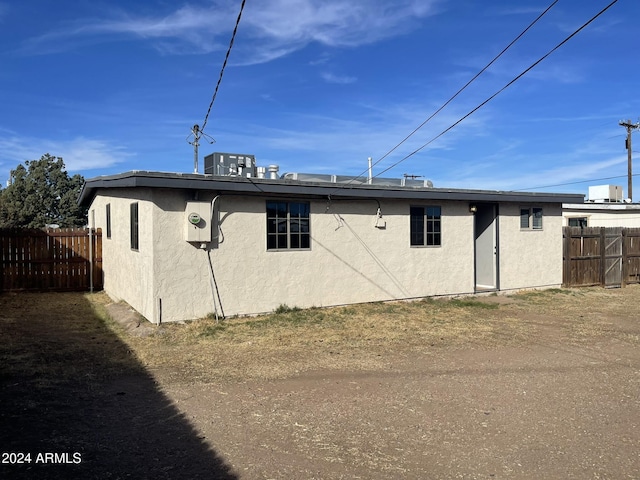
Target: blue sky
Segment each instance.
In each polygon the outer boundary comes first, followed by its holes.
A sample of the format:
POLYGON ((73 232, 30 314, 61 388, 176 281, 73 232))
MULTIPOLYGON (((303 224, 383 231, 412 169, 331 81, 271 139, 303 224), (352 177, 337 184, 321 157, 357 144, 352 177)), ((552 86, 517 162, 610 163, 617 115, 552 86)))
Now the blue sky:
MULTIPOLYGON (((247 0, 227 69, 204 131, 217 142, 200 146, 200 172, 203 155, 216 151, 254 154, 259 165, 279 164, 281 172, 311 172, 356 175, 365 172, 369 155, 377 161, 433 113, 541 13, 553 0, 247 0)), ((4 182, 15 165, 48 153, 63 157, 69 171, 91 177, 133 170, 193 172, 193 147, 186 142, 192 125, 203 123, 221 68, 241 2, 222 0, 59 1, 29 0, 18 2, 0 0, 0 177, 4 182)), ((529 73, 459 125, 382 176, 422 175, 439 187, 511 190, 588 181, 538 190, 587 193, 587 185, 611 183, 627 186, 627 155, 624 146, 625 130, 617 123, 624 118, 637 122, 640 115, 640 55, 635 52, 640 12, 638 0, 621 0, 529 73)), ((516 44, 446 108, 374 168, 374 175, 423 145, 490 96, 609 4, 609 0, 561 0, 516 44)), ((640 133, 634 134, 634 149, 640 152, 640 133)))

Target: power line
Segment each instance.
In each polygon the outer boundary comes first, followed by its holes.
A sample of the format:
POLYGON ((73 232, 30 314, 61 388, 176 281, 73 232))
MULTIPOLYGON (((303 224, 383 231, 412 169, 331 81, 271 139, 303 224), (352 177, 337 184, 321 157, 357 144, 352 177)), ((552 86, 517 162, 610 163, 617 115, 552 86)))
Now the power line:
POLYGON ((372 166, 376 165, 392 153, 439 113, 457 97, 461 93, 469 86, 506 52, 510 48, 529 30, 559 1, 556 0, 548 7, 532 22, 513 40, 498 54, 485 66, 451 97, 408 135, 396 145, 373 164, 372 166))
POLYGON ((613 0, 612 2, 595 15, 557 45, 500 89, 447 128, 420 147, 385 169, 378 173, 376 176, 380 175, 390 170, 420 151, 448 132, 463 121, 488 103, 534 68, 540 63, 561 47, 605 12, 619 0, 613 0))
POLYGON ((210 103, 202 126, 199 131, 204 131, 213 105, 217 95, 219 87, 223 77, 224 71, 226 67, 231 50, 233 46, 238 27, 241 19, 246 0, 242 0, 241 6, 232 35, 229 46, 227 50, 217 83, 210 103))
MULTIPOLYGON (((626 175, 622 175, 619 176, 604 177, 586 180, 580 181, 569 182, 557 184, 540 186, 534 187, 527 187, 529 188, 509 190, 513 192, 534 190, 546 188, 550 188, 554 187, 572 185, 600 181, 605 180, 609 180, 621 178, 626 178, 626 175)), ((635 174, 632 176, 639 176, 640 174, 635 174)))
MULTIPOLYGON (((454 123, 420 147, 393 164, 372 177, 372 179, 390 170, 420 151, 448 132, 489 102, 521 78, 527 73, 548 57, 571 39, 614 5, 619 0, 614 0, 595 15, 539 59, 514 78, 499 90, 454 123)), ((351 182, 348 183, 333 190, 330 195, 341 189, 346 188, 351 182)), ((369 169, 367 169, 360 175, 356 178, 362 177, 369 169)))
MULTIPOLYGON (((468 87, 494 63, 521 38, 529 30, 556 4, 558 0, 556 0, 550 5, 533 21, 513 40, 485 66, 463 86, 454 94, 440 107, 434 112, 423 122, 410 133, 390 150, 380 158, 373 163, 370 167, 372 167, 378 164, 392 153, 439 113, 447 106, 461 93, 468 87)), ((355 178, 363 177, 369 170, 369 168, 355 178)), ((342 188, 347 186, 353 181, 348 181, 342 188)))
POLYGON ((212 143, 216 142, 213 138, 205 134, 204 132, 211 110, 216 98, 230 54, 241 18, 246 0, 242 0, 240 9, 231 38, 229 46, 227 50, 216 86, 201 128, 197 123, 192 127, 191 131, 194 138, 193 142, 189 142, 188 139, 191 135, 187 136, 187 140, 194 148, 194 173, 198 174, 198 148, 200 144, 199 141, 203 136, 208 139, 212 143))

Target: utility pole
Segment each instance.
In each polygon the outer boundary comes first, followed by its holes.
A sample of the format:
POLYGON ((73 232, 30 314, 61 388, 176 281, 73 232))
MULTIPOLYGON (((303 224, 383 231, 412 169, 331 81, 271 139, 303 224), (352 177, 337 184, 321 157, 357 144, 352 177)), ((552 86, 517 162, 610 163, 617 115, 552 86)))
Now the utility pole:
POLYGON ((627 151, 628 157, 628 198, 633 202, 632 189, 632 184, 633 180, 632 171, 632 131, 636 129, 640 128, 640 123, 632 124, 631 120, 621 121, 618 124, 626 128, 627 132, 627 137, 625 143, 627 151))
POLYGON ((187 138, 187 142, 194 146, 194 174, 198 174, 198 160, 199 162, 198 148, 200 145, 200 139, 204 137, 207 142, 211 144, 215 143, 215 139, 209 135, 205 134, 198 124, 195 124, 191 129, 191 134, 187 138), (188 140, 193 135, 193 141, 188 140))

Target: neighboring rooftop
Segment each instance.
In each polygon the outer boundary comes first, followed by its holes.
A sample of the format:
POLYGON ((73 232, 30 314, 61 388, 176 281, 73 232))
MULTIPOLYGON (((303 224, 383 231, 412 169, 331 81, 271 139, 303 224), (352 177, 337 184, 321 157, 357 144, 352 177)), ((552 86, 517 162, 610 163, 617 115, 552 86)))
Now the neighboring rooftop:
POLYGON ((614 185, 597 185, 597 186, 588 186, 588 202, 599 203, 620 203, 625 202, 629 204, 630 200, 624 198, 623 186, 614 185))
POLYGON ((563 203, 563 209, 568 210, 595 211, 640 211, 640 204, 636 203, 579 203, 575 204, 569 203, 563 203))

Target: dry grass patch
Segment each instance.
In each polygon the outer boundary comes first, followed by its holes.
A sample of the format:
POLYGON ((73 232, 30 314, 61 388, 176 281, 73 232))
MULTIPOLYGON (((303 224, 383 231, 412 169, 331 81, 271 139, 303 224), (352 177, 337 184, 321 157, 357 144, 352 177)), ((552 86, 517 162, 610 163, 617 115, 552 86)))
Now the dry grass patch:
POLYGON ((502 306, 476 299, 426 300, 411 302, 377 303, 343 307, 299 309, 282 306, 272 314, 257 317, 230 319, 218 323, 213 319, 204 319, 183 324, 165 324, 150 338, 128 338, 139 358, 145 365, 190 378, 208 379, 231 377, 277 378, 312 369, 369 369, 384 368, 388 356, 447 346, 503 344, 518 341, 522 338, 517 321, 501 312, 502 306))
POLYGON ((167 324, 157 327, 145 324, 154 333, 147 337, 137 337, 107 316, 105 308, 110 301, 105 294, 0 294, 0 358, 5 372, 30 375, 39 382, 63 381, 81 373, 99 376, 116 375, 139 367, 138 361, 158 373, 180 381, 283 377, 310 370, 369 370, 390 368, 392 358, 409 357, 414 353, 435 354, 442 348, 487 348, 536 342, 593 342, 604 335, 635 344, 640 343, 637 310, 640 289, 638 285, 612 290, 597 288, 535 291, 511 295, 506 303, 503 297, 432 299, 410 302, 375 303, 332 308, 299 309, 282 306, 275 313, 258 317, 229 319, 218 323, 213 319, 204 319, 183 324, 167 324))
POLYGON ((219 322, 211 318, 178 324, 163 324, 150 337, 137 337, 119 333, 140 361, 159 375, 167 375, 174 381, 216 381, 224 379, 280 378, 311 370, 368 370, 385 369, 391 365, 391 358, 408 357, 413 353, 436 354, 440 348, 491 348, 508 345, 520 345, 530 341, 553 343, 589 342, 605 335, 615 335, 623 341, 639 342, 638 331, 621 329, 619 317, 635 311, 640 288, 629 287, 623 290, 609 290, 596 288, 531 291, 510 295, 507 302, 503 297, 475 297, 448 299, 426 299, 419 301, 362 304, 342 307, 298 309, 282 305, 272 314, 255 317, 229 319, 219 322))

